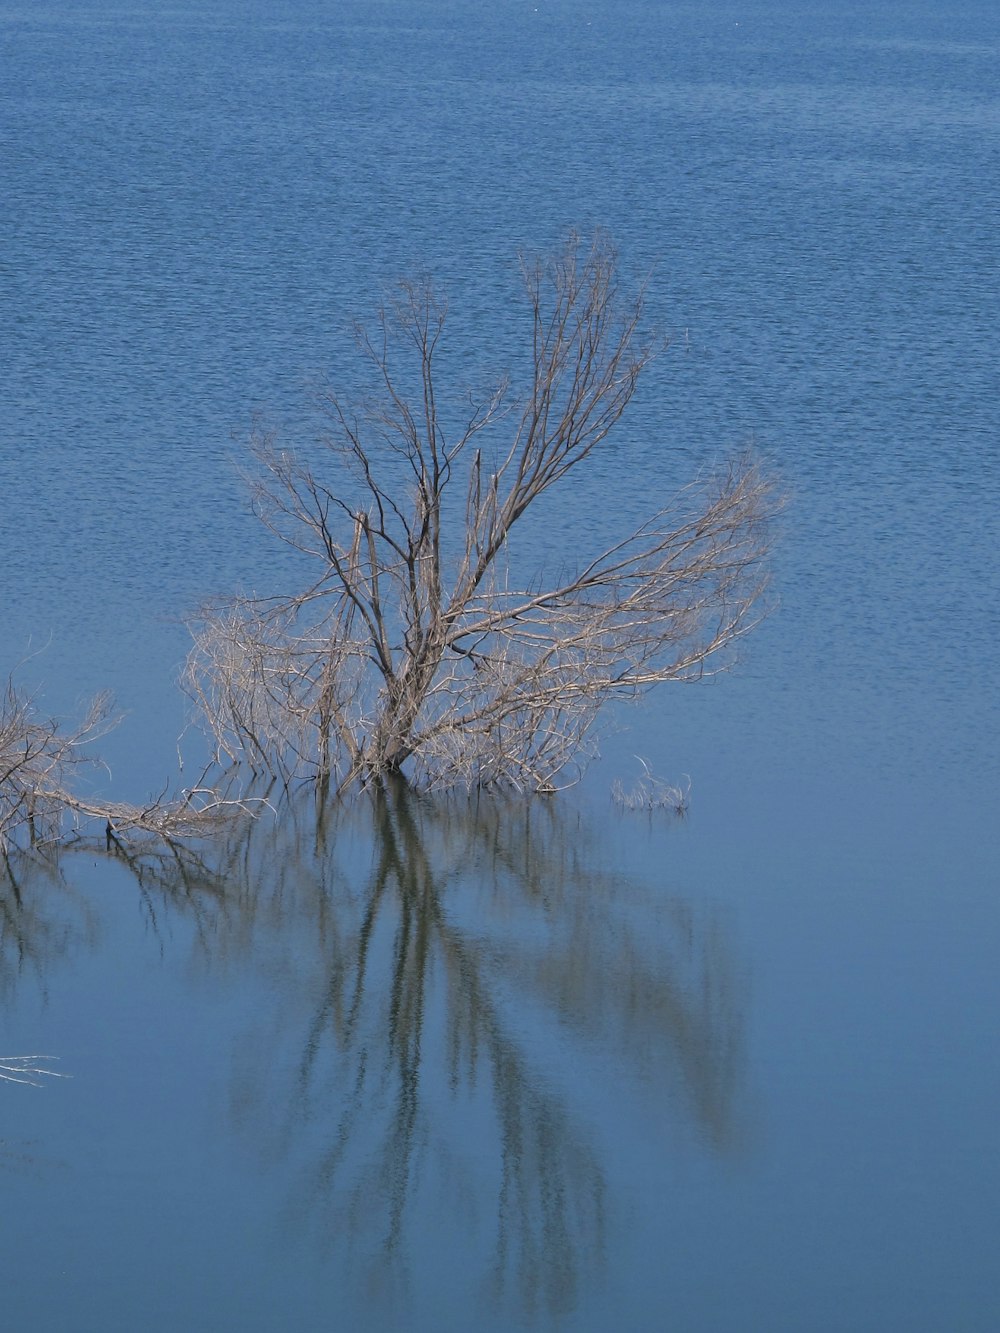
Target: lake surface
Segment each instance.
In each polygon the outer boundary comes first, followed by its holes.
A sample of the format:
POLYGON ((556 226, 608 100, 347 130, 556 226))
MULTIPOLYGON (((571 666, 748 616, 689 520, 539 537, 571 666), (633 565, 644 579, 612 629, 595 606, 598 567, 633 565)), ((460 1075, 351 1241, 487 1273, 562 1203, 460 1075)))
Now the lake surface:
POLYGON ((696 687, 668 688, 614 717, 582 787, 553 801, 362 802, 318 816, 307 801, 194 858, 126 861, 92 849, 25 866, 0 886, 0 1054, 49 1053, 67 1079, 0 1087, 3 1317, 11 1330, 264 1329, 995 1330, 1000 1319, 1000 861, 995 810, 1000 789, 1000 411, 996 200, 1000 197, 1000 13, 982 0, 960 5, 549 3, 152 4, 38 3, 0 6, 0 512, 4 559, 0 661, 59 715, 110 686, 128 716, 104 745, 115 795, 141 800, 176 769, 187 611, 215 592, 281 587, 295 566, 251 517, 236 462, 255 410, 296 442, 315 432, 308 396, 320 376, 349 387, 358 370, 349 331, 398 277, 428 272, 450 293, 449 346, 458 386, 503 371, 525 346, 516 253, 549 253, 572 228, 611 230, 627 281, 649 276, 648 318, 672 338, 607 447, 530 529, 541 563, 635 521, 700 467, 751 440, 788 495, 774 561, 774 612, 747 643, 738 672, 696 687), (692 792, 685 819, 615 811, 609 789, 638 776, 637 754, 692 792))

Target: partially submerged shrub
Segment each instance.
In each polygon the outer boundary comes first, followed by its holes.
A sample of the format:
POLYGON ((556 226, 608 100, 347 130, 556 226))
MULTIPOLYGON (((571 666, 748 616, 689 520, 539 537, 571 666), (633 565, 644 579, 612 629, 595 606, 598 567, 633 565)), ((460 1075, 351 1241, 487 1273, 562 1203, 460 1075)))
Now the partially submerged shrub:
POLYGON ((649 811, 665 809, 681 815, 687 811, 690 793, 690 778, 686 777, 683 785, 669 783, 655 776, 647 762, 640 757, 635 756, 644 770, 631 789, 626 790, 619 778, 612 784, 612 799, 619 808, 632 811, 636 810, 649 811))

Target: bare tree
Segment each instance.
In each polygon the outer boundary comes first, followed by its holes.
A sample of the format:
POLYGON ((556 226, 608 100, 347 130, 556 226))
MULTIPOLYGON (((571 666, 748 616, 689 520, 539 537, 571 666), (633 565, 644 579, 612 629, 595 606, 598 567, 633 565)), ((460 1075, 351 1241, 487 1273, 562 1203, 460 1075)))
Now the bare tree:
POLYGON ((529 383, 518 396, 507 380, 473 400, 455 428, 437 382, 447 308, 429 286, 402 285, 396 301, 381 308, 373 332, 358 328, 359 345, 377 381, 377 392, 354 408, 335 391, 325 395, 324 469, 280 447, 274 435, 257 428, 250 443, 261 472, 253 486, 257 512, 276 534, 319 564, 314 580, 301 590, 269 599, 242 595, 205 609, 195 623, 185 686, 203 715, 220 765, 239 764, 283 779, 308 776, 342 785, 401 772, 423 787, 511 785, 522 790, 548 790, 574 777, 599 710, 613 698, 632 697, 662 681, 692 679, 729 664, 733 644, 757 620, 772 493, 751 459, 741 458, 685 489, 621 542, 582 557, 547 587, 520 577, 512 540, 526 510, 600 448, 626 409, 652 353, 639 331, 643 299, 623 295, 612 245, 600 234, 588 248, 573 237, 558 258, 523 270, 531 317, 529 383))

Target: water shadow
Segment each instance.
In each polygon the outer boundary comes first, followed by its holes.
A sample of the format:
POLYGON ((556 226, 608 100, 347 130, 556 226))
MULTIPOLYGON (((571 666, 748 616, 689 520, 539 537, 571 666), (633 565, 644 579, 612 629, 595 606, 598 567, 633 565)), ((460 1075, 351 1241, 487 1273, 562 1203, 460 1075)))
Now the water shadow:
POLYGON ((95 947, 99 936, 99 915, 85 894, 81 893, 67 873, 64 859, 55 851, 6 851, 0 851, 0 1002, 6 1010, 15 1006, 19 990, 28 985, 36 987, 45 998, 47 973, 82 947, 95 947))
MULTIPOLYGON (((223 1053, 233 1143, 250 1158, 274 1218, 274 1245, 315 1245, 373 1300, 404 1303, 426 1269, 452 1255, 448 1282, 483 1307, 557 1316, 576 1309, 620 1235, 623 1181, 644 1182, 650 1156, 691 1148, 714 1155, 735 1150, 743 1118, 745 987, 724 919, 671 891, 660 868, 643 859, 641 826, 629 867, 611 863, 603 832, 565 803, 420 798, 400 785, 330 808, 304 798, 206 848, 87 846, 87 855, 128 871, 161 952, 184 947, 220 996, 238 996, 223 1053)), ((96 927, 85 900, 75 901, 71 876, 55 861, 0 883, 0 980, 13 987, 29 965, 41 977, 96 927)))
POLYGON ((576 1308, 580 1286, 601 1268, 608 1234, 610 1161, 643 1150, 625 1141, 639 1123, 657 1138, 696 1139, 702 1151, 729 1152, 739 1140, 744 1058, 743 986, 723 922, 657 885, 602 865, 601 847, 579 815, 555 802, 429 800, 400 786, 318 814, 300 807, 243 856, 255 886, 240 928, 261 972, 271 977, 273 999, 238 1047, 233 1086, 233 1122, 257 1144, 261 1162, 289 1173, 283 1224, 289 1234, 311 1233, 342 1253, 350 1250, 352 1275, 366 1274, 373 1290, 405 1292, 429 1234, 462 1255, 462 1280, 477 1283, 481 1299, 556 1314, 576 1308))

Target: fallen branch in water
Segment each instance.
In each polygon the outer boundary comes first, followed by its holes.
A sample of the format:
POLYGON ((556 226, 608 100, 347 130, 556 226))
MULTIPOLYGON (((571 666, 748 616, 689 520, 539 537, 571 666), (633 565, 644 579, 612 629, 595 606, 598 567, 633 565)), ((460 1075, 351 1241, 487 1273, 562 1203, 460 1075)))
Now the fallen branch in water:
POLYGON ((116 723, 109 695, 99 695, 90 705, 81 723, 68 728, 39 712, 34 695, 19 690, 11 676, 0 699, 0 848, 51 841, 63 833, 67 811, 67 798, 72 781, 83 767, 99 767, 99 763, 84 747, 107 733, 116 723))
POLYGON ((170 797, 166 789, 143 805, 89 798, 78 793, 82 773, 106 767, 90 747, 119 723, 109 694, 102 694, 93 700, 80 723, 67 726, 40 712, 33 694, 20 690, 11 676, 0 696, 0 853, 12 847, 35 847, 63 841, 78 834, 85 821, 99 821, 109 843, 142 834, 167 841, 211 836, 236 817, 254 813, 267 801, 229 796, 222 787, 195 787, 170 797))
POLYGON ((0 1081, 19 1083, 35 1086, 41 1086, 41 1079, 46 1077, 55 1078, 65 1078, 69 1076, 47 1068, 39 1062, 57 1059, 58 1057, 42 1055, 33 1055, 29 1056, 0 1056, 0 1081))

